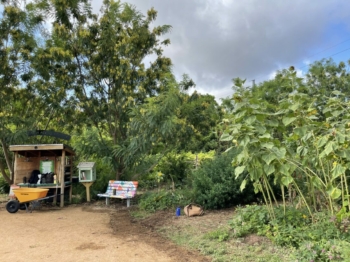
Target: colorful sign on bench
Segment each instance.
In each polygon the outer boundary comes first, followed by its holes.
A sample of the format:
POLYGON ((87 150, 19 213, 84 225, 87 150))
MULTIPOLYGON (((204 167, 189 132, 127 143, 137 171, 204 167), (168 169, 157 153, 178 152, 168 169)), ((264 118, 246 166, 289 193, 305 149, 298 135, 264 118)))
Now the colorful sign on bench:
POLYGON ((106 203, 108 206, 109 202, 109 198, 116 198, 127 199, 127 205, 129 208, 130 204, 130 198, 132 198, 135 196, 138 184, 138 182, 136 181, 122 181, 110 180, 106 191, 104 194, 98 194, 99 197, 106 197, 106 203))

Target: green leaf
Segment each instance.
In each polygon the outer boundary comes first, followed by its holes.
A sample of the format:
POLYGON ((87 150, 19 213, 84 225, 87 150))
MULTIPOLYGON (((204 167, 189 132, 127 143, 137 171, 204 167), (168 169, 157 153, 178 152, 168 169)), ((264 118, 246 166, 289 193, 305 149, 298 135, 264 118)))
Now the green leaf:
POLYGON ((345 173, 346 168, 344 167, 340 164, 336 164, 332 171, 332 179, 334 179, 345 173))
POLYGON ((247 134, 243 139, 242 142, 241 140, 239 144, 244 147, 244 146, 248 145, 249 141, 250 143, 250 138, 247 134))
POLYGON ((311 132, 309 132, 305 134, 302 138, 303 141, 306 142, 313 136, 313 133, 311 132))
POLYGON ((258 137, 260 138, 271 138, 271 135, 268 133, 266 133, 261 136, 258 137))
POLYGON ((256 116, 252 116, 248 117, 245 121, 247 125, 250 125, 254 123, 256 119, 256 116))
POLYGON ((288 187, 293 181, 294 180, 293 177, 289 176, 285 176, 281 178, 281 181, 284 186, 288 187))
POLYGON ((262 167, 255 167, 255 165, 252 169, 252 167, 248 169, 248 173, 249 173, 251 180, 256 181, 257 181, 261 178, 262 174, 263 176, 262 167))
POLYGON ((246 111, 240 111, 239 113, 235 114, 235 118, 238 119, 242 117, 246 114, 246 111))
POLYGON ((284 117, 282 120, 283 124, 286 126, 287 126, 293 122, 298 118, 294 117, 284 117))
POLYGON ((240 174, 243 173, 246 167, 247 166, 239 166, 235 168, 235 178, 237 179, 240 174))
POLYGON ((296 111, 300 106, 300 104, 299 103, 295 103, 288 108, 292 110, 292 111, 296 111))
POLYGON ((318 120, 319 118, 317 116, 313 115, 306 117, 311 120, 318 120))
POLYGON ((260 126, 259 125, 255 126, 255 128, 258 132, 260 134, 264 134, 266 132, 266 128, 264 126, 260 126))
POLYGON ((261 146, 262 147, 269 149, 272 149, 274 146, 274 144, 270 142, 266 142, 268 143, 262 143, 261 146))
POLYGON ((237 158, 237 163, 240 163, 244 161, 244 159, 245 161, 247 157, 247 153, 244 149, 240 154, 237 155, 236 160, 237 158))
POLYGON ((247 183, 247 181, 245 178, 242 182, 241 186, 239 187, 241 190, 242 192, 244 190, 247 183))
POLYGON ((221 136, 220 141, 232 141, 233 140, 233 136, 227 133, 225 133, 221 136))
POLYGON ((328 194, 331 198, 332 199, 334 200, 339 198, 341 195, 341 190, 335 187, 330 187, 327 191, 328 194))
POLYGON ((276 155, 271 153, 267 154, 266 154, 262 156, 262 158, 265 162, 268 166, 271 162, 272 161, 276 159, 276 155))
POLYGON ((333 146, 334 142, 333 141, 329 141, 325 147, 324 151, 320 154, 320 158, 325 157, 323 156, 328 156, 333 150, 333 146))
POLYGON ((297 146, 297 151, 296 151, 298 155, 301 155, 301 153, 304 148, 304 146, 299 146, 298 148, 297 146))
POLYGON ((348 149, 346 149, 338 152, 340 153, 338 154, 339 156, 348 160, 350 160, 350 150, 348 149))
POLYGON ((331 111, 332 116, 336 117, 340 115, 340 114, 344 112, 341 110, 334 110, 336 111, 331 111))
POLYGON ((231 147, 230 147, 224 151, 225 153, 228 152, 234 148, 233 146, 231 147))
POLYGON ((337 95, 335 96, 340 96, 341 95, 342 96, 343 95, 340 91, 336 90, 331 92, 333 93, 331 94, 337 95))
POLYGON ((279 170, 281 174, 288 176, 290 175, 290 171, 288 170, 290 170, 290 166, 288 164, 285 164, 281 165, 281 166, 279 170))
POLYGON ((264 171, 266 175, 270 175, 271 174, 275 171, 275 167, 272 165, 264 165, 264 171))
POLYGON ((344 134, 343 134, 339 132, 337 132, 336 135, 337 142, 340 144, 343 144, 345 142, 345 138, 344 134))
POLYGON ((326 136, 321 137, 317 142, 317 148, 321 148, 323 146, 327 143, 328 139, 326 136))
POLYGON ((266 120, 265 122, 266 126, 274 127, 278 127, 279 125, 278 121, 274 120, 266 120))
POLYGON ((273 147, 271 150, 277 157, 279 159, 280 159, 284 158, 286 153, 286 149, 282 147, 282 148, 273 147))
POLYGON ((294 128, 294 132, 300 137, 302 137, 306 134, 307 130, 307 127, 303 126, 304 127, 300 127, 294 128))
POLYGON ((240 190, 243 191, 245 189, 247 181, 248 180, 244 179, 241 184, 240 186, 240 190))

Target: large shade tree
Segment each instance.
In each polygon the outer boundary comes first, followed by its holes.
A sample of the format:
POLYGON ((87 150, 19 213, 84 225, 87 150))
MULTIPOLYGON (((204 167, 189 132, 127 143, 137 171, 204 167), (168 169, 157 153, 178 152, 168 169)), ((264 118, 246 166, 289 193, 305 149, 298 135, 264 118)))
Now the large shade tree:
POLYGON ((13 177, 13 161, 10 153, 8 149, 9 144, 21 141, 25 136, 25 131, 36 125, 35 116, 40 110, 40 101, 30 83, 33 81, 34 73, 30 65, 37 47, 37 43, 35 35, 42 22, 42 17, 31 10, 21 1, 1 1, 0 28, 0 132, 0 146, 1 150, 0 157, 0 172, 7 182, 11 184, 13 177))
POLYGON ((168 79, 171 74, 171 60, 163 56, 163 47, 171 42, 161 37, 170 30, 170 26, 153 26, 157 13, 154 9, 148 10, 146 17, 138 11, 132 5, 118 1, 104 1, 100 16, 91 14, 89 5, 84 1, 63 2, 59 5, 53 1, 37 1, 36 7, 50 14, 54 17, 51 34, 44 47, 37 53, 41 60, 36 66, 40 79, 58 95, 63 94, 66 98, 64 105, 70 105, 71 110, 67 117, 67 125, 73 125, 77 128, 86 126, 94 127, 98 134, 98 138, 92 146, 90 141, 82 141, 85 154, 100 152, 104 156, 108 156, 116 171, 116 178, 120 177, 126 168, 124 157, 113 155, 113 150, 128 141, 128 131, 130 119, 129 112, 135 106, 144 103, 147 98, 158 95, 169 88, 168 79))

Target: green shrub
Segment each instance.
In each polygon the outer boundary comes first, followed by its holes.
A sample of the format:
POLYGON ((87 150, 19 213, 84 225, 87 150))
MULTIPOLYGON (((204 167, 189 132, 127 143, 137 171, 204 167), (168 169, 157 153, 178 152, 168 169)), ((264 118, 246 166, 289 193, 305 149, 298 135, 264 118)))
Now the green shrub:
POLYGON ((180 154, 170 153, 163 158, 157 166, 155 170, 160 172, 164 174, 164 178, 166 181, 164 182, 172 182, 176 183, 184 181, 186 179, 188 170, 190 169, 190 164, 188 160, 184 154, 180 154))
POLYGON ((206 233, 204 236, 204 238, 212 240, 216 240, 220 242, 227 241, 229 238, 229 233, 227 229, 217 229, 217 230, 210 232, 206 233))
POLYGON ((238 207, 236 210, 236 214, 233 219, 229 224, 233 230, 233 235, 236 237, 241 237, 245 236, 249 234, 255 233, 263 235, 269 222, 269 213, 267 208, 263 205, 249 205, 245 207, 238 207))
POLYGON ((10 190, 10 186, 7 182, 3 177, 4 176, 0 176, 0 194, 8 194, 10 190))
POLYGON ((331 240, 322 239, 321 241, 313 242, 312 241, 304 242, 300 245, 299 249, 296 250, 292 256, 297 261, 349 261, 350 259, 349 253, 350 249, 350 245, 348 242, 344 241, 335 240, 331 239, 331 240))
POLYGON ((310 243, 322 251, 326 248, 325 240, 332 240, 344 241, 350 239, 350 235, 347 229, 341 227, 342 223, 337 221, 335 217, 333 217, 326 213, 321 212, 313 214, 313 221, 307 214, 309 213, 305 210, 300 210, 293 207, 287 207, 284 214, 283 207, 274 207, 275 218, 271 219, 267 208, 264 206, 251 205, 244 208, 237 208, 235 217, 229 224, 233 230, 235 237, 240 237, 254 233, 259 235, 263 235, 271 239, 276 245, 293 247, 303 249, 305 243, 310 243))
POLYGON ((208 209, 219 209, 241 204, 249 203, 257 199, 252 185, 247 183, 245 190, 241 191, 240 186, 245 177, 244 174, 235 179, 234 168, 231 163, 235 152, 230 152, 215 157, 213 160, 208 160, 203 163, 198 170, 195 170, 192 175, 193 199, 194 197, 195 202, 203 206, 208 209))
POLYGON ((144 194, 140 197, 139 206, 140 209, 143 210, 154 212, 158 210, 163 210, 171 208, 179 207, 183 207, 189 203, 190 202, 188 194, 186 190, 178 190, 174 192, 162 190, 158 192, 148 192, 144 194))

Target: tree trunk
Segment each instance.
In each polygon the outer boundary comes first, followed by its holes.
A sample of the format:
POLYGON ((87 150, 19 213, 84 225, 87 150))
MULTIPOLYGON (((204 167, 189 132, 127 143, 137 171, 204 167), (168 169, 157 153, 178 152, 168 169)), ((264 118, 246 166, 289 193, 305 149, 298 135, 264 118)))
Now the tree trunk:
POLYGON ((14 182, 12 180, 14 178, 12 176, 12 179, 7 175, 6 173, 3 165, 1 161, 0 164, 0 171, 2 175, 8 184, 10 185, 14 182))
MULTIPOLYGON (((13 175, 14 171, 13 166, 11 162, 8 150, 6 145, 3 139, 1 139, 1 143, 5 158, 7 165, 7 167, 10 172, 10 176, 9 180, 12 181, 13 179, 13 175)), ((1 169, 1 171, 3 175, 5 174, 5 175, 4 178, 8 177, 5 173, 1 169)))

